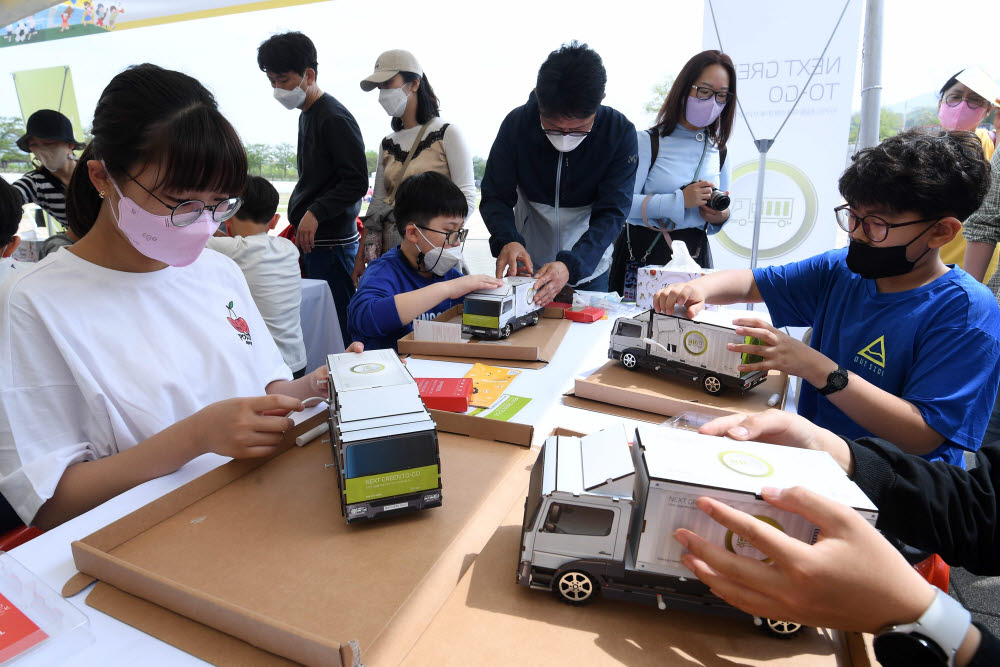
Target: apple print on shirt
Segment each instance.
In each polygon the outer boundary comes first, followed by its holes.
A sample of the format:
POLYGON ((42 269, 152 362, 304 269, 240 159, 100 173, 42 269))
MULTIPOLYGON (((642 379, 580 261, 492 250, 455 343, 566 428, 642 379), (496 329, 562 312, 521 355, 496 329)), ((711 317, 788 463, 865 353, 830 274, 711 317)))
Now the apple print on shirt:
POLYGON ((248 345, 252 345, 252 341, 248 324, 244 318, 240 317, 235 317, 236 313, 233 309, 234 302, 230 301, 227 307, 230 316, 226 318, 237 332, 240 339, 244 341, 248 345))

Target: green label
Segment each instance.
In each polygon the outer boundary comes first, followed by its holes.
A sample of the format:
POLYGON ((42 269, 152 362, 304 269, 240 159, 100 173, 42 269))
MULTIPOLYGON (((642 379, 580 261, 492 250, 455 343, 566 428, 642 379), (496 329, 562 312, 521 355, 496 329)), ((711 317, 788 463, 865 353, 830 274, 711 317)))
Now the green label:
POLYGON ((463 313, 462 323, 466 325, 495 329, 499 329, 499 317, 495 317, 463 313))
MULTIPOLYGON (((748 353, 742 353, 742 364, 746 365, 751 364, 759 363, 764 361, 764 357, 748 353)), ((744 343, 748 345, 761 345, 760 339, 749 336, 745 336, 744 343)), ((752 371, 745 371, 740 373, 740 377, 750 374, 752 371)))
POLYGON ((348 478, 345 482, 345 490, 346 500, 348 504, 402 495, 438 488, 439 470, 437 465, 430 465, 411 469, 355 478, 348 478))
POLYGON ((495 420, 504 421, 508 421, 524 407, 529 403, 531 399, 523 397, 508 395, 501 404, 491 409, 489 414, 484 415, 485 418, 495 420))

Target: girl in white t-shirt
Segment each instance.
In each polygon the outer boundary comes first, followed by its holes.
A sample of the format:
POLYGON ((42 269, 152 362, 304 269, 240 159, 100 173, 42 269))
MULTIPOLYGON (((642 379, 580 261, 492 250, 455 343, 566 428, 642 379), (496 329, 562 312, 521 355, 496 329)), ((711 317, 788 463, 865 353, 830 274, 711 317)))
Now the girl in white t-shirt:
POLYGON ((240 269, 228 258, 203 248, 214 230, 237 211, 247 172, 246 155, 237 133, 219 111, 213 95, 192 77, 147 64, 130 68, 113 78, 97 102, 92 137, 67 190, 68 215, 85 234, 78 243, 15 275, 0 287, 0 491, 24 522, 46 527, 56 525, 148 480, 167 474, 208 451, 238 458, 263 456, 273 452, 292 423, 284 414, 302 409, 301 400, 322 393, 323 368, 294 381, 254 304, 240 269))

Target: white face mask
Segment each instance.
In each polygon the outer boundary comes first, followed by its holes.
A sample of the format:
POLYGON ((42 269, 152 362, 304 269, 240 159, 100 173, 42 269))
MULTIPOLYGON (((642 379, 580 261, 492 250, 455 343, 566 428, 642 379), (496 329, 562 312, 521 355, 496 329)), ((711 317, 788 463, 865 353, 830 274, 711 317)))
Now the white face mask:
MULTIPOLYGON (((463 261, 463 254, 460 246, 446 248, 442 246, 434 246, 429 252, 420 254, 423 256, 422 263, 426 270, 443 277, 448 271, 461 265, 463 261)), ((417 227, 418 232, 425 241, 430 242, 417 227)))
POLYGON ((379 89, 379 103, 390 117, 401 117, 405 111, 409 94, 403 92, 402 87, 398 88, 386 89, 379 89))
POLYGON ((41 164, 49 171, 54 173, 62 170, 73 157, 64 146, 53 146, 51 147, 37 147, 32 151, 41 164))
POLYGON ((560 135, 553 136, 547 134, 546 136, 552 145, 561 153, 570 152, 580 145, 587 137, 585 136, 576 137, 572 136, 560 135))
MULTIPOLYGON (((295 88, 288 90, 275 86, 273 90, 274 98, 288 110, 292 110, 298 108, 305 102, 306 96, 306 92, 300 85, 295 88)), ((305 78, 303 77, 302 83, 305 83, 305 78)))

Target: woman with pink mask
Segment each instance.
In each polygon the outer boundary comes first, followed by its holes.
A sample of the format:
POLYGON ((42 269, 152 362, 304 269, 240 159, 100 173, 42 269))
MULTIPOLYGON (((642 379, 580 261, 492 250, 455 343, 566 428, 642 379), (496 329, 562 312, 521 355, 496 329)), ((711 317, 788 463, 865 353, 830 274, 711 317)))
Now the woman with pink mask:
MULTIPOLYGON (((949 131, 959 130, 975 132, 979 138, 987 161, 991 160, 996 143, 996 131, 979 126, 1000 101, 1000 87, 982 68, 970 67, 955 74, 941 88, 938 109, 938 115, 942 129, 949 131)), ((966 235, 959 234, 940 250, 941 260, 947 264, 955 264, 965 269, 983 282, 987 281, 997 269, 998 255, 992 251, 973 251, 969 266, 965 264, 967 252, 966 235)))
POLYGON ((730 175, 729 165, 725 163, 727 141, 731 133, 735 115, 736 73, 730 56, 715 50, 706 50, 690 58, 675 79, 651 129, 638 132, 638 164, 631 209, 625 225, 616 242, 608 286, 631 300, 635 298, 634 289, 637 267, 666 264, 672 257, 671 241, 684 241, 692 258, 704 268, 713 267, 707 236, 719 232, 730 217, 728 190, 730 175))
POLYGON ((240 268, 228 258, 204 247, 216 228, 238 211, 247 176, 247 157, 237 132, 222 115, 212 94, 192 77, 149 64, 132 67, 115 76, 101 94, 93 118, 93 135, 66 190, 69 224, 85 233, 77 243, 6 279, 0 287, 0 494, 23 521, 48 529, 135 486, 169 473, 206 452, 243 459, 271 454, 293 423, 284 415, 302 409, 302 400, 320 394, 325 368, 294 380, 256 307, 240 268))

